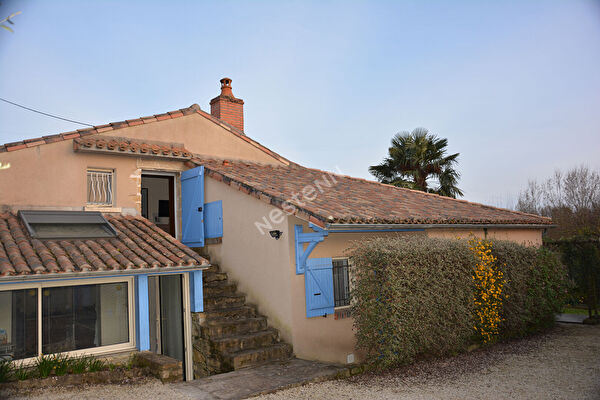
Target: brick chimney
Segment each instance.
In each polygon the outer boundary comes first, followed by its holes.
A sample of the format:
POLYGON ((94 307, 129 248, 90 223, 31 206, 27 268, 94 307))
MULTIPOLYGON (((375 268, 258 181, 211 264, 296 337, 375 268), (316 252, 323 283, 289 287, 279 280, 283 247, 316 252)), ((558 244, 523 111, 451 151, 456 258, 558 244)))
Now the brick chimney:
POLYGON ((244 102, 242 99, 237 99, 233 94, 231 84, 232 80, 229 78, 224 78, 220 80, 221 86, 221 94, 211 100, 210 104, 211 106, 211 114, 225 122, 242 131, 244 130, 243 108, 244 102))

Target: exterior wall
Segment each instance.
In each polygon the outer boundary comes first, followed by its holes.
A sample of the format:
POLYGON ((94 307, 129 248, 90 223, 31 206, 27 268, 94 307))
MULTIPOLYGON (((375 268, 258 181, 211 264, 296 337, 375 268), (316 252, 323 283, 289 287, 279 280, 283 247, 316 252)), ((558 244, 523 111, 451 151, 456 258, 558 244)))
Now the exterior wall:
POLYGON ((265 234, 261 236, 254 222, 264 222, 262 217, 267 217, 271 211, 278 209, 222 183, 207 177, 205 181, 205 202, 223 200, 223 234, 222 243, 205 246, 213 262, 218 263, 234 282, 236 281, 241 292, 245 293, 249 302, 257 305, 260 313, 267 316, 271 325, 280 331, 282 339, 291 344, 293 334, 292 330, 290 286, 290 251, 289 238, 293 236, 293 230, 289 232, 288 225, 284 221, 265 230, 265 234), (277 229, 283 232, 282 238, 276 240, 269 235, 268 229, 277 229))
POLYGON ((12 152, 3 153, 1 157, 3 162, 10 162, 11 168, 0 172, 0 206, 6 206, 14 210, 31 208, 46 209, 81 210, 87 205, 87 168, 114 169, 115 182, 114 209, 103 207, 98 210, 122 212, 128 214, 139 214, 141 210, 141 171, 170 171, 177 172, 187 169, 181 161, 155 160, 125 156, 82 153, 73 152, 72 141, 67 140, 12 152))
POLYGON ((85 154, 74 153, 71 140, 48 144, 1 154, 2 162, 10 162, 11 168, 0 172, 0 205, 19 206, 16 208, 31 208, 76 209, 80 210, 86 205, 87 197, 87 168, 103 168, 115 170, 115 205, 131 212, 136 210, 136 189, 135 182, 130 177, 136 174, 136 162, 135 158, 105 155, 85 154))
POLYGON ((171 142, 184 144, 185 148, 196 154, 206 155, 212 158, 225 158, 238 159, 269 164, 282 164, 265 152, 235 135, 201 115, 195 113, 182 117, 148 124, 129 127, 110 132, 110 136, 118 136, 155 141, 171 142))
POLYGON ((471 229, 467 230, 461 229, 430 229, 426 231, 429 237, 448 238, 468 238, 472 237, 479 238, 485 238, 512 241, 527 246, 534 246, 538 247, 542 245, 542 237, 543 229, 527 229, 489 228, 486 235, 485 229, 471 229))

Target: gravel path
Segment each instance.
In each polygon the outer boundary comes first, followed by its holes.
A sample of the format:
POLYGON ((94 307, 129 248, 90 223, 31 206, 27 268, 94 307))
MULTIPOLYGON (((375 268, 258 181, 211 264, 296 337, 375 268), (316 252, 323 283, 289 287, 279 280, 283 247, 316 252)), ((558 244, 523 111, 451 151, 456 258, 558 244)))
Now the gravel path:
POLYGON ((380 375, 363 375, 351 379, 312 384, 256 398, 261 400, 292 399, 462 399, 600 399, 600 326, 566 325, 561 324, 545 335, 495 346, 491 349, 481 350, 449 359, 423 362, 380 375))
MULTIPOLYGON (((490 349, 481 350, 444 360, 422 361, 410 366, 379 375, 367 374, 349 379, 307 385, 256 398, 263 400, 294 399, 417 399, 579 399, 600 399, 600 326, 560 325, 547 334, 528 339, 497 345, 490 349)), ((60 400, 73 399, 130 399, 134 400, 151 399, 189 399, 185 395, 154 379, 144 378, 125 385, 102 385, 74 388, 47 389, 40 393, 18 394, 10 397, 17 399, 60 400)))

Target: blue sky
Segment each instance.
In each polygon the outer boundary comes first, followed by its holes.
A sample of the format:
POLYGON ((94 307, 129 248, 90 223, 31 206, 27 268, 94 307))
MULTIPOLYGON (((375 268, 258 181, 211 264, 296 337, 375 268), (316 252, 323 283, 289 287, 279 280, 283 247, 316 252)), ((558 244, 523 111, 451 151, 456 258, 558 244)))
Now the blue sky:
MULTIPOLYGON (((566 169, 583 163, 600 169, 600 1, 313 1, 222 1, 216 2, 166 1, 3 1, 0 7, 1 16, 22 10, 14 20, 15 34, 0 30, 0 97, 38 109, 95 125, 163 112, 196 104, 209 111, 209 100, 219 93, 219 78, 232 77, 235 96, 245 99, 246 134, 302 165, 329 170, 338 168, 346 174, 370 179, 367 166, 379 163, 385 155, 391 138, 396 132, 422 126, 449 140, 449 151, 460 153, 461 186, 467 199, 506 207, 531 178, 543 179, 557 168, 566 169)), ((80 126, 43 117, 0 102, 0 144, 80 128, 80 126)))

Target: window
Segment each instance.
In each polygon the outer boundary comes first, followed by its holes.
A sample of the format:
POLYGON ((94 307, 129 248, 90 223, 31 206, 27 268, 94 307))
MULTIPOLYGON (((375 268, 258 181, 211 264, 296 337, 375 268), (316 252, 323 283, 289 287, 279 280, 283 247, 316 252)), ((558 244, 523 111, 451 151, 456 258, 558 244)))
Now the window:
POLYGON ((32 237, 40 239, 74 239, 95 238, 116 237, 116 231, 104 217, 100 212, 62 211, 52 211, 20 210, 19 215, 32 237))
POLYGON ((332 259, 333 269, 334 302, 334 307, 350 306, 350 293, 349 270, 348 258, 332 259))
POLYGON ((127 282, 105 284, 46 288, 42 289, 42 353, 57 353, 128 342, 128 323, 127 282))
POLYGON ((81 284, 65 286, 58 282, 37 285, 29 288, 0 291, 0 355, 15 360, 36 357, 43 354, 84 350, 87 355, 98 348, 95 352, 125 350, 133 347, 132 298, 132 278, 103 278, 105 282, 97 284, 81 284))
POLYGON ((38 352, 37 334, 38 328, 38 314, 37 310, 38 306, 38 291, 35 289, 26 289, 22 290, 12 290, 0 292, 0 358, 8 356, 14 359, 19 359, 37 356, 38 352))
POLYGON ((106 206, 113 206, 113 192, 114 172, 110 170, 87 170, 87 204, 91 205, 106 206))

